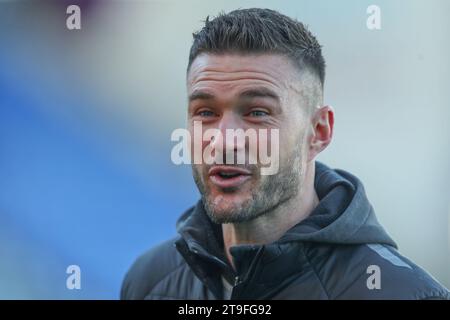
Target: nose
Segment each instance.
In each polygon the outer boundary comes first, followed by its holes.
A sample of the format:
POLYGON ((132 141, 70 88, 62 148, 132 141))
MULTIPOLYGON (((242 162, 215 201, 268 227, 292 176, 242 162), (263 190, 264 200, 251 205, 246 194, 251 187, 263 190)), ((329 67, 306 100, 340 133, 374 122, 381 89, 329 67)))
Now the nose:
POLYGON ((223 157, 224 155, 223 163, 229 163, 230 160, 235 161, 237 156, 241 152, 245 154, 246 146, 246 139, 238 139, 236 134, 236 130, 240 130, 245 131, 244 125, 239 116, 231 111, 223 114, 218 124, 217 129, 222 133, 211 142, 211 145, 214 149, 219 143, 219 149, 220 147, 224 149, 223 157))

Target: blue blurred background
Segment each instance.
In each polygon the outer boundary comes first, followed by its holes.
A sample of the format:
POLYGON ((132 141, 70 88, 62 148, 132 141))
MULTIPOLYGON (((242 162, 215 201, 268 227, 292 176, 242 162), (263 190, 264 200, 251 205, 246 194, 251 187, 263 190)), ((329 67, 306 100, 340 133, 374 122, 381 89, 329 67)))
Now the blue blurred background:
POLYGON ((184 76, 193 32, 200 29, 206 16, 238 8, 266 7, 278 10, 306 23, 321 42, 328 67, 324 101, 336 110, 335 140, 319 159, 331 166, 346 169, 361 178, 381 222, 398 243, 401 252, 425 268, 443 284, 450 286, 450 95, 449 91, 450 77, 450 2, 445 0, 421 1, 272 1, 0 1, 0 299, 117 299, 125 271, 138 255, 153 245, 175 234, 175 220, 199 197, 188 166, 174 166, 170 159, 172 130, 185 126, 186 102, 184 76), (65 269, 73 263, 81 267, 81 290, 67 290, 65 269), (67 30, 66 9, 71 3, 81 6, 81 30, 67 30), (368 30, 366 9, 373 3, 381 8, 381 30, 368 30))

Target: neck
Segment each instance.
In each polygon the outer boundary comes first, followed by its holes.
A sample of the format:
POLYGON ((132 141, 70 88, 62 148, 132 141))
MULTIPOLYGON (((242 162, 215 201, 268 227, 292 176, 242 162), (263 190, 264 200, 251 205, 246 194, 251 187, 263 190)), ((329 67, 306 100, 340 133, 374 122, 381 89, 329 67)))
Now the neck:
POLYGON ((311 212, 317 205, 319 200, 314 188, 315 165, 313 160, 307 164, 304 178, 299 192, 296 197, 290 199, 270 212, 250 221, 239 223, 222 224, 225 252, 229 261, 233 266, 233 261, 229 251, 229 247, 245 244, 265 244, 273 242, 279 239, 292 227, 308 217, 311 212))

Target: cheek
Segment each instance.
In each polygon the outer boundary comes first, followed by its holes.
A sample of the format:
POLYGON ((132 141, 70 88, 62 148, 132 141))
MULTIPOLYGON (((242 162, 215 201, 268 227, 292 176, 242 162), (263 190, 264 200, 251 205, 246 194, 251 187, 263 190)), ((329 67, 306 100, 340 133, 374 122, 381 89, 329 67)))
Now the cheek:
POLYGON ((194 130, 194 128, 191 124, 188 128, 189 136, 190 134, 188 147, 190 152, 191 158, 191 163, 200 171, 200 167, 198 161, 201 161, 200 165, 201 164, 203 163, 203 152, 204 148, 208 145, 208 142, 203 141, 202 136, 203 138, 203 131, 201 130, 194 130))
POLYGON ((194 174, 195 175, 197 180, 198 180, 205 186, 208 182, 208 178, 207 174, 203 165, 199 165, 193 164, 192 167, 194 174))
POLYGON ((293 157, 298 153, 302 152, 304 148, 305 143, 303 137, 305 136, 298 130, 293 130, 288 133, 286 131, 280 138, 279 150, 280 158, 280 162, 283 163, 289 160, 293 157))
POLYGON ((272 155, 273 151, 279 150, 280 146, 280 136, 279 129, 261 129, 263 130, 258 130, 257 135, 256 146, 252 147, 249 147, 249 152, 254 153, 258 152, 259 156, 264 155, 272 155))

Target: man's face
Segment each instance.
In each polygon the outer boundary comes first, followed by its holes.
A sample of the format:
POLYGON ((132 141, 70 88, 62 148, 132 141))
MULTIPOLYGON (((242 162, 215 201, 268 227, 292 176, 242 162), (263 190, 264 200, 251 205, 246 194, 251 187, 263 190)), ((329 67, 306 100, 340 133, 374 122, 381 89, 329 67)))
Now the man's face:
MULTIPOLYGON (((187 88, 189 97, 188 126, 192 137, 194 137, 194 121, 200 121, 203 132, 209 129, 218 129, 225 138, 228 129, 256 130, 267 129, 267 135, 258 136, 258 143, 265 143, 270 151, 272 143, 277 143, 279 148, 279 171, 272 175, 262 175, 259 157, 256 164, 250 164, 247 160, 246 164, 204 164, 193 164, 193 175, 200 192, 207 212, 211 219, 217 223, 237 223, 251 220, 270 211, 298 194, 301 185, 305 164, 307 145, 307 131, 310 122, 308 108, 305 96, 305 78, 294 64, 286 57, 274 54, 256 55, 245 55, 231 54, 223 55, 201 54, 193 62, 187 76, 187 88), (274 129, 279 129, 279 141, 272 141, 270 132, 274 129)), ((224 138, 220 142, 228 153, 244 152, 249 160, 249 141, 239 144, 235 141, 228 141, 224 138)), ((218 138, 202 142, 201 147, 203 151, 207 146, 218 142, 218 138)))

